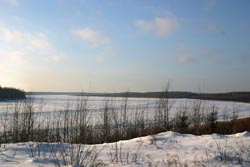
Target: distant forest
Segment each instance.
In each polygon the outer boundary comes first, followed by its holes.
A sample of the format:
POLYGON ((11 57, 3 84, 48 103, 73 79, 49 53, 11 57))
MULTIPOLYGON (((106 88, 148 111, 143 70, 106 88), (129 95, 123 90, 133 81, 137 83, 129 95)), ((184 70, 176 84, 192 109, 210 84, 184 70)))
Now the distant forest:
POLYGON ((90 96, 111 97, 124 97, 143 98, 179 98, 194 99, 211 100, 230 101, 243 102, 250 103, 250 92, 238 92, 218 93, 195 93, 191 92, 173 91, 168 91, 166 92, 130 92, 110 93, 98 93, 78 92, 27 92, 28 95, 62 95, 83 96, 90 96))
POLYGON ((0 100, 16 99, 22 99, 26 98, 25 93, 25 92, 19 89, 13 88, 2 88, 0 85, 0 100))

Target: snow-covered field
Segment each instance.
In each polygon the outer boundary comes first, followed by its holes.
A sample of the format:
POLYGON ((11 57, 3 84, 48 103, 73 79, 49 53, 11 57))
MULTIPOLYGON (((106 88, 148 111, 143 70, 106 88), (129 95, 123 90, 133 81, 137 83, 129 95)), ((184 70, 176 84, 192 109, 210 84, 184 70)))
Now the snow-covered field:
POLYGON ((245 132, 232 135, 226 135, 224 136, 215 134, 209 135, 197 136, 186 134, 182 134, 169 131, 170 132, 161 133, 154 136, 148 136, 115 143, 108 143, 96 145, 74 145, 55 143, 51 144, 41 143, 32 143, 2 144, 0 152, 0 166, 17 167, 26 166, 24 167, 35 166, 55 166, 55 164, 59 163, 66 166, 78 166, 81 161, 83 166, 89 166, 93 165, 100 166, 171 166, 250 166, 250 132, 245 132))
MULTIPOLYGON (((160 134, 137 138, 129 140, 95 145, 81 145, 62 143, 38 143, 32 142, 11 144, 1 144, 0 151, 0 166, 12 167, 13 166, 23 166, 27 167, 32 166, 82 166, 109 166, 146 166, 150 167, 155 166, 250 166, 250 133, 246 132, 229 135, 221 135, 215 134, 198 136, 187 134, 182 134, 169 131, 160 134)), ((28 101, 32 98, 36 112, 40 112, 42 117, 43 114, 55 114, 67 109, 67 105, 74 106, 79 102, 79 97, 71 96, 61 96, 50 95, 48 96, 29 96, 28 101)), ((250 117, 250 104, 242 103, 215 101, 202 101, 202 107, 209 109, 214 104, 218 110, 218 119, 222 120, 225 116, 230 117, 233 111, 237 110, 238 118, 250 117)), ((146 113, 145 116, 150 119, 152 117, 151 113, 157 108, 158 103, 157 99, 141 98, 128 98, 127 107, 128 112, 134 112, 139 109, 144 109, 146 113)), ((94 121, 97 116, 103 108, 106 98, 100 97, 87 97, 88 105, 87 107, 94 121)), ((197 100, 179 99, 171 99, 170 102, 173 106, 170 112, 170 117, 174 117, 177 111, 181 110, 186 105, 190 106, 201 101, 197 100)), ((0 115, 6 113, 6 110, 11 113, 15 106, 15 101, 0 102, 0 115)), ((124 98, 109 98, 109 101, 112 102, 112 106, 118 110, 124 102, 124 98)), ((18 103, 24 103, 23 100, 18 103)))

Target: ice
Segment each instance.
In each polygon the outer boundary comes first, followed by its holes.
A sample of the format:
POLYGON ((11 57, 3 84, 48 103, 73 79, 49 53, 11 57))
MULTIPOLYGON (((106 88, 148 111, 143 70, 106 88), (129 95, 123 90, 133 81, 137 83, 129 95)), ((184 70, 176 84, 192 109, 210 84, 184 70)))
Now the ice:
MULTIPOLYGON (((92 117, 98 117, 94 114, 98 114, 104 107, 104 101, 107 100, 111 103, 109 103, 114 109, 119 110, 124 102, 124 98, 116 97, 94 97, 90 96, 88 97, 84 97, 65 95, 28 95, 26 101, 22 100, 18 102, 21 103, 32 101, 33 105, 36 109, 35 111, 45 114, 51 113, 55 114, 67 109, 67 106, 70 106, 70 109, 74 110, 79 102, 81 98, 87 100, 87 106, 88 110, 92 113, 92 117)), ((192 111, 192 106, 196 103, 201 103, 203 108, 208 111, 214 105, 218 110, 218 120, 230 119, 234 110, 237 114, 238 118, 243 118, 250 117, 250 105, 249 103, 217 101, 200 100, 186 99, 170 99, 169 103, 174 105, 170 111, 170 118, 174 117, 178 111, 182 110, 185 105, 192 111)), ((145 110, 145 114, 150 118, 156 109, 159 102, 159 100, 154 98, 128 98, 127 107, 128 113, 135 113, 136 110, 145 110)), ((4 114, 8 109, 8 112, 14 111, 15 101, 10 101, 6 102, 0 102, 0 114, 4 114)), ((97 121, 93 119, 92 122, 97 121)))

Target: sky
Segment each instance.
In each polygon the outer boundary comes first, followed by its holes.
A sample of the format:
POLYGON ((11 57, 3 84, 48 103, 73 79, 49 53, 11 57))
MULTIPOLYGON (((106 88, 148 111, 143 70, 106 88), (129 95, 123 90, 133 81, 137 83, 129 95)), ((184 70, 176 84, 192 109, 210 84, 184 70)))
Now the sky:
POLYGON ((166 83, 170 82, 171 90, 180 91, 211 92, 250 91, 250 0, 244 0, 125 0, 0 0, 0 86, 5 87, 14 87, 29 91, 73 91, 106 92, 138 91, 142 92, 163 90, 166 83))

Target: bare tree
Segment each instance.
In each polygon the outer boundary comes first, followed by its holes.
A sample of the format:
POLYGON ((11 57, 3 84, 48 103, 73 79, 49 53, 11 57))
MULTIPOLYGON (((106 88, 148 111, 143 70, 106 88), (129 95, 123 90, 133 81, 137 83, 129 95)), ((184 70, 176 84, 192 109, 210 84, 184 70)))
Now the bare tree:
POLYGON ((111 128, 110 108, 109 99, 107 99, 104 101, 104 105, 101 117, 101 123, 102 137, 101 135, 102 139, 102 142, 108 142, 109 140, 111 128))
POLYGON ((170 81, 167 83, 161 98, 159 98, 158 103, 157 109, 155 115, 155 121, 157 126, 162 129, 163 128, 165 130, 169 130, 171 126, 170 127, 170 122, 169 115, 172 108, 174 104, 174 102, 169 99, 170 81))
POLYGON ((126 136, 126 130, 128 123, 127 107, 128 103, 128 97, 126 94, 122 101, 121 108, 121 115, 120 119, 121 127, 121 132, 122 138, 125 138, 126 136))

